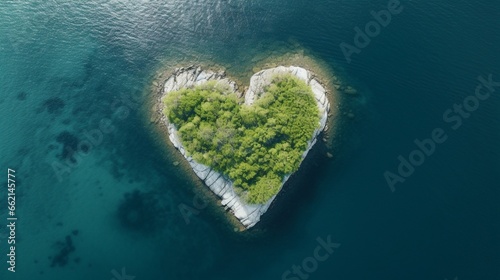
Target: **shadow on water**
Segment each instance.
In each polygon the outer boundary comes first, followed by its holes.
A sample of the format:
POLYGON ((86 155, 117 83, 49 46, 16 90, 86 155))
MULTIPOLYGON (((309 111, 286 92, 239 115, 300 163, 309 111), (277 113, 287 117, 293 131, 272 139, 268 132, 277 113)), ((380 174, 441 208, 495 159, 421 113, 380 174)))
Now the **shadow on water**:
POLYGON ((135 231, 138 231, 145 234, 151 234, 160 228, 166 225, 166 220, 170 211, 161 206, 160 199, 154 192, 144 192, 139 190, 135 190, 130 193, 126 193, 118 208, 117 214, 121 224, 124 228, 135 231))

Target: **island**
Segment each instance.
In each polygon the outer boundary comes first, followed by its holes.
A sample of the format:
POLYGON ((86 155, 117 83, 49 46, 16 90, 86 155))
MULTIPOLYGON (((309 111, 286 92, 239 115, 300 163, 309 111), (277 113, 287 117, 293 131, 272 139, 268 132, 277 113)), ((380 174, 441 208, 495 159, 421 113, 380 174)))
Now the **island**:
POLYGON ((318 136, 326 127, 330 105, 325 88, 311 71, 297 66, 280 66, 260 71, 251 77, 249 86, 244 93, 240 91, 238 85, 227 77, 224 71, 214 71, 195 66, 176 68, 165 82, 158 106, 162 122, 167 126, 169 138, 174 147, 183 155, 195 173, 213 193, 220 197, 221 203, 247 228, 253 227, 268 209, 285 183, 298 168, 305 157, 317 141, 318 136))

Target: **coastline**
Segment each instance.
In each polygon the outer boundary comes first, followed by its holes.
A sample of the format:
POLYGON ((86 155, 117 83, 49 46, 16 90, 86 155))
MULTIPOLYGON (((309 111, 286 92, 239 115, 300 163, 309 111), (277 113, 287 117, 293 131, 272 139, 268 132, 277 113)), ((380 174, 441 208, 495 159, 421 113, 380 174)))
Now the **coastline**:
POLYGON ((178 67, 166 78, 162 81, 162 85, 154 85, 161 88, 161 93, 156 99, 155 110, 159 117, 161 126, 165 126, 168 130, 169 140, 187 161, 194 172, 219 199, 225 210, 231 212, 240 222, 247 229, 252 227, 260 221, 260 217, 267 211, 276 197, 281 191, 291 174, 285 176, 280 187, 280 191, 265 203, 261 204, 249 204, 243 201, 235 191, 232 182, 221 174, 187 156, 178 136, 175 126, 169 123, 163 112, 163 105, 161 101, 166 94, 173 91, 202 84, 209 81, 214 81, 225 84, 240 97, 244 97, 244 103, 250 105, 260 97, 263 87, 270 83, 275 74, 289 73, 302 80, 311 87, 321 115, 319 126, 314 132, 308 145, 302 156, 302 162, 316 142, 319 134, 323 131, 328 129, 327 123, 330 109, 330 102, 328 98, 328 92, 316 76, 310 71, 300 67, 292 66, 288 67, 280 66, 260 71, 251 77, 249 87, 241 92, 237 83, 227 77, 225 71, 203 70, 200 66, 178 67))

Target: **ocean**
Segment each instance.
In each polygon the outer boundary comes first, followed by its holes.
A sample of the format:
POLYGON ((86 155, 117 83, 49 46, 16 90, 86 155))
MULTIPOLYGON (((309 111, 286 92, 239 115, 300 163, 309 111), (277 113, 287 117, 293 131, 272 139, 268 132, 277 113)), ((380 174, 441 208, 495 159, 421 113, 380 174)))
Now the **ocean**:
POLYGON ((0 279, 114 279, 118 280, 187 279, 354 279, 436 279, 500 279, 500 65, 499 44, 500 4, 496 1, 322 0, 254 1, 232 0, 158 0, 24 1, 4 0, 0 4, 0 162, 5 182, 1 187, 0 279), (308 158, 307 166, 294 177, 297 186, 277 199, 276 206, 267 213, 261 225, 245 233, 234 232, 220 208, 213 201, 199 208, 199 198, 207 195, 190 174, 172 163, 171 149, 149 118, 151 85, 160 71, 181 65, 200 64, 222 65, 234 77, 249 77, 255 68, 270 58, 296 52, 319 63, 357 91, 356 95, 340 92, 339 117, 332 160, 319 152, 308 158), (9 169, 15 170, 15 216, 7 210, 9 169), (15 272, 9 271, 11 250, 12 231, 15 239, 15 272), (16 216, 14 231, 7 227, 16 216), (190 209, 189 215, 179 209, 190 209))

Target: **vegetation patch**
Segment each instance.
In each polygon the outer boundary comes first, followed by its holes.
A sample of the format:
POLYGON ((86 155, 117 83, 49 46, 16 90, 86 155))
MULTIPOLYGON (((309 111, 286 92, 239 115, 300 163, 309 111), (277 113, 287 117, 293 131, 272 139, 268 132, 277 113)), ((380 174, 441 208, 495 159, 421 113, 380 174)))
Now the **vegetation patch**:
POLYGON ((221 173, 231 180, 240 196, 249 203, 265 203, 278 192, 285 176, 294 172, 298 169, 304 153, 315 130, 319 127, 320 115, 312 90, 306 83, 291 75, 281 75, 273 78, 260 97, 251 106, 243 104, 243 100, 229 89, 212 81, 193 88, 188 88, 168 93, 163 100, 165 106, 164 113, 170 122, 176 126, 181 141, 188 155, 198 162, 204 164, 221 173))

